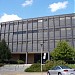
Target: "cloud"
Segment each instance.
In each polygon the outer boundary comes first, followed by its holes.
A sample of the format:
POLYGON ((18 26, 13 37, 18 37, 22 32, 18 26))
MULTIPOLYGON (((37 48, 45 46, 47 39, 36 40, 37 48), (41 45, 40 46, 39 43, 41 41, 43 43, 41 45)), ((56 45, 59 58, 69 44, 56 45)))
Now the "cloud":
POLYGON ((29 6, 27 5, 32 5, 33 1, 34 0, 27 0, 21 5, 24 7, 29 6))
POLYGON ((49 7, 51 10, 51 12, 55 12, 60 9, 65 9, 67 7, 68 1, 63 1, 65 2, 61 2, 50 4, 49 7))
POLYGON ((23 18, 18 17, 18 16, 13 14, 9 15, 5 13, 4 12, 3 16, 0 17, 0 22, 4 22, 8 21, 19 20, 23 18))

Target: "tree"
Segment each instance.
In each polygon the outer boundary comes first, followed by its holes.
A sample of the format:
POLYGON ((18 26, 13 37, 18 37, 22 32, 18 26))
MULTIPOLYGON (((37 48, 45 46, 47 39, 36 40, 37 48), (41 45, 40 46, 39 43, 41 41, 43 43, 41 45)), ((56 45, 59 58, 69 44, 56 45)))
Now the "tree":
POLYGON ((9 60, 11 57, 11 53, 9 48, 4 39, 0 42, 0 61, 4 62, 2 61, 6 60, 9 60))
POLYGON ((69 60, 73 60, 74 57, 75 59, 75 52, 73 48, 65 41, 61 40, 63 41, 58 42, 57 47, 50 53, 53 59, 56 60, 65 60, 63 61, 69 60))

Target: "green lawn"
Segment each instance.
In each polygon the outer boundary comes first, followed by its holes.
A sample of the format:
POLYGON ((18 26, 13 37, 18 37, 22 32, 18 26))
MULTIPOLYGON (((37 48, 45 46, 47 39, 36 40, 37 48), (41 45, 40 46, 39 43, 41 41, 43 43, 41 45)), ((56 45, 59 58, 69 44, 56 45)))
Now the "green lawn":
POLYGON ((75 64, 68 64, 69 67, 74 68, 75 68, 75 64))

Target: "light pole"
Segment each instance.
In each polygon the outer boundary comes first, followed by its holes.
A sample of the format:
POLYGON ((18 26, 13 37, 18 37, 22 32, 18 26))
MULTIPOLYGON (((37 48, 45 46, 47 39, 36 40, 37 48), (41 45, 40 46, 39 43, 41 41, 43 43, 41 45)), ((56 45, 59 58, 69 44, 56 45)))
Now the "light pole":
POLYGON ((39 44, 41 45, 41 73, 42 71, 42 55, 43 43, 39 44))

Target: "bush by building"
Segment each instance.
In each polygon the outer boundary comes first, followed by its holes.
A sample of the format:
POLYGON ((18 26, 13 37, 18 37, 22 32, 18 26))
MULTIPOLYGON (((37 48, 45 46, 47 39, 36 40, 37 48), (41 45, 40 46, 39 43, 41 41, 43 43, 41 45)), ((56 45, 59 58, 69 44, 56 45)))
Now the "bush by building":
POLYGON ((36 64, 32 64, 29 68, 25 69, 26 72, 40 72, 41 70, 41 64, 39 63, 34 63, 36 64))
POLYGON ((2 63, 0 63, 0 67, 4 66, 4 64, 2 63))
POLYGON ((72 63, 68 61, 65 60, 68 60, 73 61, 73 60, 75 57, 75 49, 74 51, 73 47, 72 47, 68 44, 69 43, 63 40, 61 41, 59 41, 56 48, 49 54, 51 55, 53 60, 62 60, 68 63, 72 63))
MULTIPOLYGON (((53 66, 62 65, 66 65, 66 63, 65 62, 61 60, 57 61, 53 61, 47 60, 45 64, 43 66, 42 64, 43 70, 43 71, 47 71, 53 67, 53 66)), ((41 70, 41 64, 39 63, 35 63, 37 64, 32 64, 32 65, 24 71, 28 72, 40 72, 41 70)))
POLYGON ((6 43, 4 39, 0 41, 0 62, 4 63, 5 60, 9 60, 11 58, 11 54, 10 49, 6 43))

